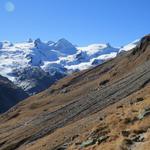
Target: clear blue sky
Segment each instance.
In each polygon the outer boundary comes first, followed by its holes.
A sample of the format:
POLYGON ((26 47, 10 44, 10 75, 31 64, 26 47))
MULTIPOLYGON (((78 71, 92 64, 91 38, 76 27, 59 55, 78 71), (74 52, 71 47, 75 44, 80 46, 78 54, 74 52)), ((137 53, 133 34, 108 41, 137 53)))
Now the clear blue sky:
POLYGON ((9 0, 11 2, 14 4, 15 8, 9 4, 6 6, 8 0, 4 0, 0 0, 0 41, 4 40, 17 41, 23 41, 29 38, 37 38, 39 37, 43 40, 56 40, 63 37, 67 39, 75 44, 81 45, 85 45, 93 43, 104 42, 109 42, 115 46, 120 46, 138 38, 150 32, 150 0, 9 0))

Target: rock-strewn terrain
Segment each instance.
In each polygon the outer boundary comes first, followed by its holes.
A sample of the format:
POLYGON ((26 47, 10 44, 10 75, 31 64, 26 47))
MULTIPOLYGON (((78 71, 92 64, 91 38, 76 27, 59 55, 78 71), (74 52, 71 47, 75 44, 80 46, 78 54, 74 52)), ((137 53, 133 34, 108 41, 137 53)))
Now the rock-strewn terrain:
POLYGON ((13 149, 26 150, 45 149, 47 150, 82 149, 125 150, 131 149, 133 150, 138 149, 142 150, 143 149, 147 150, 150 145, 150 134, 149 130, 150 118, 149 116, 150 112, 150 94, 149 96, 150 87, 149 83, 150 79, 150 37, 149 35, 142 38, 141 42, 137 47, 130 51, 122 54, 117 57, 94 68, 77 73, 74 74, 59 81, 45 91, 29 98, 25 101, 21 102, 6 113, 0 116, 0 149, 3 150, 15 150, 13 149))

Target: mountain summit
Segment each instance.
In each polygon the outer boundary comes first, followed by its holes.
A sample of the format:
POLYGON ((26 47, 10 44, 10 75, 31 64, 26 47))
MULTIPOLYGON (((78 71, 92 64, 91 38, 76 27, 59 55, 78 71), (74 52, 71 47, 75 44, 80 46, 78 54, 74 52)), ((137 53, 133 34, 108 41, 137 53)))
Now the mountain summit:
POLYGON ((63 38, 59 40, 54 44, 54 49, 60 51, 60 52, 68 55, 74 54, 78 51, 77 50, 74 45, 71 45, 73 44, 68 41, 65 39, 63 38))

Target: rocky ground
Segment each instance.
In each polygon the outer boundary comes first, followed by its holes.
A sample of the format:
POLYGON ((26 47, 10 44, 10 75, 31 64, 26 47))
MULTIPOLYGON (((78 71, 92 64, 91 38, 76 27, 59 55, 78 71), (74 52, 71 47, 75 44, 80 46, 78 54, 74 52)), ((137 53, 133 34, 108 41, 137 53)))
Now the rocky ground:
POLYGON ((149 58, 150 54, 150 36, 146 36, 136 48, 126 53, 120 55, 116 58, 109 61, 92 69, 86 70, 79 73, 76 73, 59 81, 50 88, 41 93, 31 97, 20 103, 4 114, 0 116, 0 150, 12 150, 16 149, 23 150, 44 150, 86 149, 123 150, 148 149, 150 142, 150 99, 150 87, 149 83, 150 79, 150 67, 149 69, 150 62, 149 58))

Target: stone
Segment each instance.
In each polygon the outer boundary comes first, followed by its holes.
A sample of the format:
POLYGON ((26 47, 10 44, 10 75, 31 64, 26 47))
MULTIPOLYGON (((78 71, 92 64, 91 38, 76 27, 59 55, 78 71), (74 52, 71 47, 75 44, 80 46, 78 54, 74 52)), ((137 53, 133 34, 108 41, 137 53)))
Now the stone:
POLYGON ((99 144, 106 141, 109 137, 110 136, 102 136, 97 139, 98 143, 99 144))
POLYGON ((118 108, 116 109, 123 108, 123 105, 120 105, 116 107, 118 108))
POLYGON ((129 150, 129 148, 133 143, 131 139, 123 139, 121 143, 119 143, 119 146, 117 150, 129 150))
POLYGON ((144 98, 143 97, 139 97, 138 99, 137 97, 137 102, 140 102, 144 100, 144 98))
POLYGON ((126 130, 121 132, 122 134, 122 136, 127 137, 130 135, 130 131, 126 130))
POLYGON ((103 86, 107 84, 109 81, 108 79, 105 80, 99 83, 99 86, 103 86))
POLYGON ((60 147, 56 149, 58 150, 66 150, 68 146, 67 142, 66 144, 64 144, 60 147))
POLYGON ((80 135, 73 135, 75 136, 71 137, 71 141, 72 141, 78 137, 80 135))
POLYGON ((144 141, 144 137, 141 135, 136 135, 130 139, 134 142, 143 142, 144 141))
POLYGON ((130 139, 124 139, 123 142, 125 145, 132 145, 133 143, 134 142, 130 139))
POLYGON ((148 107, 139 112, 138 119, 141 120, 146 116, 150 115, 150 107, 148 107))
POLYGON ((101 117, 98 119, 101 121, 103 121, 103 118, 101 117))
POLYGON ((67 93, 69 91, 65 88, 61 90, 61 93, 67 93))
POLYGON ((125 118, 124 121, 125 124, 128 124, 132 122, 131 119, 132 118, 125 118))
POLYGON ((90 146, 96 143, 97 142, 93 139, 92 139, 82 142, 81 147, 80 145, 81 148, 90 146))

